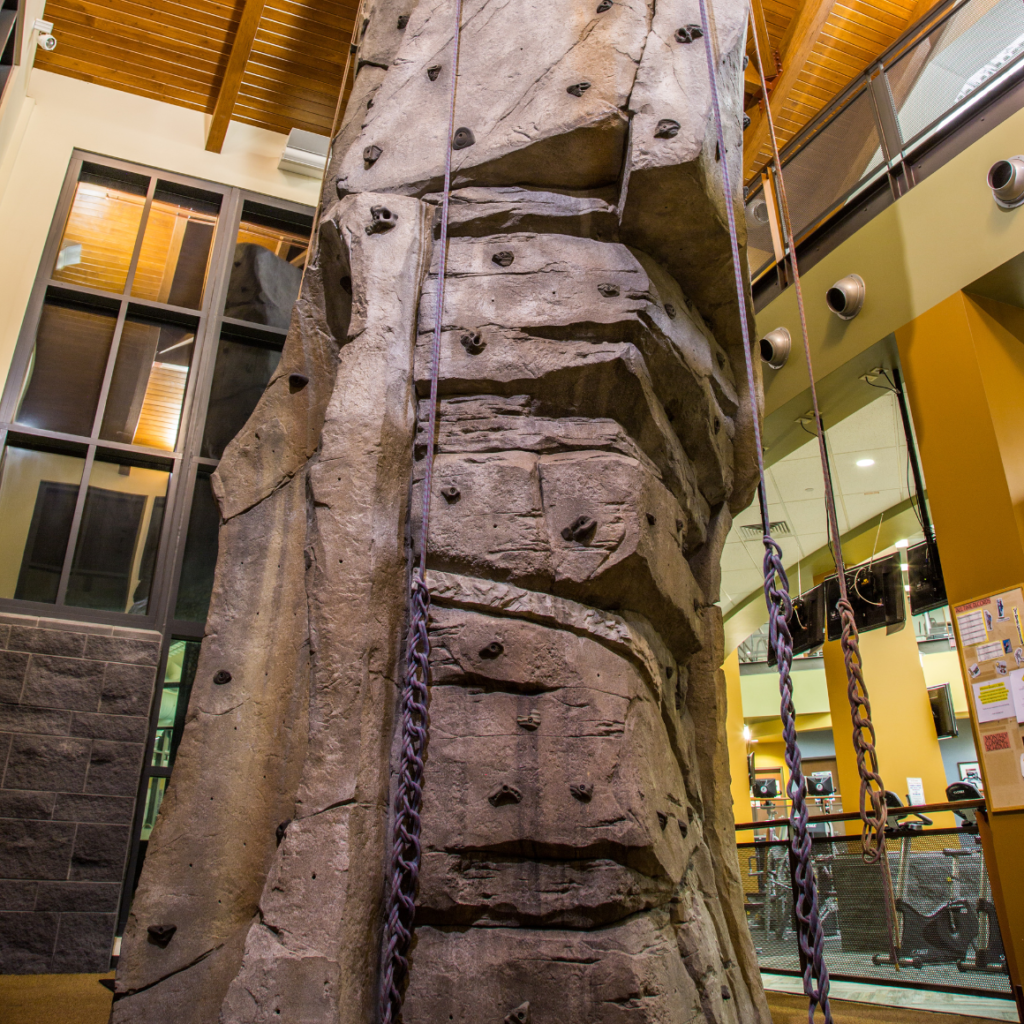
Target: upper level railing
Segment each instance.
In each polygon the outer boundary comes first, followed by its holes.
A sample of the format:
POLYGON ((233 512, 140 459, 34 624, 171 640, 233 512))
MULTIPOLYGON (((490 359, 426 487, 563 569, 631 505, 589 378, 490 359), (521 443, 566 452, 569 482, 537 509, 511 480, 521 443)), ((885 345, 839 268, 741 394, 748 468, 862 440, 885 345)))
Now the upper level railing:
MULTIPOLYGON (((1000 89, 1024 72, 1024 4, 1019 0, 947 0, 909 30, 782 151, 783 169, 797 247, 826 223, 887 183, 896 199, 915 184, 911 164, 939 135, 952 130, 1000 89)), ((767 197, 760 182, 746 189, 748 260, 752 283, 765 275, 778 262, 772 240, 767 197)))

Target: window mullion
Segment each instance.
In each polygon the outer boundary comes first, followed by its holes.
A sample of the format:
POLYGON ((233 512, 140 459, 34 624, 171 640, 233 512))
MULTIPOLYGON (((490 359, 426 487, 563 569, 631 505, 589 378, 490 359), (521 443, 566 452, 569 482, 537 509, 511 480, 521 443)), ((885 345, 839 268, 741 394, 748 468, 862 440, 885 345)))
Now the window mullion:
POLYGON ((55 603, 59 606, 63 605, 68 587, 72 565, 82 518, 96 451, 96 444, 91 444, 88 448, 83 469, 82 479, 74 513, 55 603))

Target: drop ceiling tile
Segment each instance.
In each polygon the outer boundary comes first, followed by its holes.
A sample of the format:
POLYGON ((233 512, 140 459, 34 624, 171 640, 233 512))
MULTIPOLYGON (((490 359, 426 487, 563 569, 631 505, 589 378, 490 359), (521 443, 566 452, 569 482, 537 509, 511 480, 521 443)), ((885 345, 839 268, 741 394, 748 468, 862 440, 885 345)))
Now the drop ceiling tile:
POLYGON ((864 449, 902 446, 903 440, 895 396, 883 394, 878 399, 833 426, 826 425, 827 434, 830 451, 838 455, 864 449))

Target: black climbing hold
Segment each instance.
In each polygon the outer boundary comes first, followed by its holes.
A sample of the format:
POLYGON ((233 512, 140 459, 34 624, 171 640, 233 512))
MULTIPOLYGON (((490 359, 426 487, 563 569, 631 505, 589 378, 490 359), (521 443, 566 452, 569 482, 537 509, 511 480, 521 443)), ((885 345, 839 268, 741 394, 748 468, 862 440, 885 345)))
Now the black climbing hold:
POLYGON ((660 119, 656 127, 655 137, 664 139, 676 137, 680 129, 680 123, 672 119, 660 119))
POLYGON ((714 432, 716 435, 720 432, 721 426, 721 422, 719 418, 715 416, 713 423, 714 432))
POLYGON ((368 109, 372 108, 374 100, 372 96, 367 100, 366 107, 368 109))
POLYGON ((601 0, 601 2, 596 9, 596 13, 600 14, 605 12, 610 9, 613 5, 613 0, 601 0))
POLYGON ((646 518, 649 525, 654 526, 656 523, 656 518, 652 513, 646 513, 646 518))
POLYGON ((288 379, 290 387, 295 390, 299 390, 305 387, 309 382, 309 377, 306 375, 298 372, 294 372, 290 374, 288 379))
POLYGON ((460 150, 472 146, 475 142, 475 138, 472 131, 467 127, 460 127, 455 132, 453 136, 452 145, 452 150, 460 150))
POLYGON ((409 15, 399 15, 397 22, 397 26, 398 30, 404 30, 408 23, 409 19, 409 15))
POLYGON ((676 42, 687 44, 696 40, 702 38, 703 34, 701 26, 694 24, 690 24, 676 30, 675 35, 676 42))
POLYGON ((367 169, 373 165, 379 158, 382 154, 382 150, 379 146, 371 145, 364 148, 363 153, 364 164, 367 169))
POLYGON ((588 90, 592 85, 588 82, 581 82, 567 87, 567 93, 580 98, 584 92, 588 90))
POLYGON ((500 656, 504 651, 503 645, 497 641, 493 641, 479 651, 479 656, 485 659, 492 660, 500 656))
POLYGON ((481 337, 479 333, 468 333, 463 335, 460 341, 463 346, 469 354, 474 355, 481 353, 486 346, 486 343, 481 337))
POLYGON ((352 280, 350 276, 346 275, 341 278, 339 283, 346 292, 350 294, 352 293, 352 280))
POLYGON ((561 531, 562 538, 569 541, 583 542, 588 539, 595 529, 597 524, 595 520, 582 514, 568 526, 561 531))
POLYGON ((510 266, 514 260, 514 254, 508 250, 495 253, 492 257, 492 262, 504 268, 510 266))
POLYGON ((657 815, 661 830, 665 830, 668 823, 668 815, 658 810, 657 815))
POLYGON ((355 55, 358 51, 358 46, 355 44, 350 44, 350 54, 355 55))
POLYGON ((277 826, 275 834, 276 836, 276 842, 279 847, 291 822, 291 818, 283 821, 277 826))
POLYGON ((750 117, 746 114, 744 114, 742 120, 742 127, 744 131, 750 126, 751 122, 750 117))
POLYGON ((720 145, 716 140, 715 157, 716 162, 720 162, 721 157, 720 145))
POLYGON ((722 1000, 729 1000, 732 998, 730 989, 726 986, 722 984, 721 990, 722 1000))
POLYGON ((744 55, 742 63, 742 69, 745 71, 749 63, 749 55, 744 55))
POLYGON ((504 1019, 503 1024, 531 1024, 530 1006, 529 1002, 525 1002, 509 1013, 504 1019))
POLYGON ((666 675, 668 679, 671 679, 674 673, 674 670, 672 666, 666 666, 665 669, 666 675))
POLYGON ((439 76, 441 69, 441 65, 438 64, 428 67, 427 71, 427 75, 430 81, 435 81, 439 76))
POLYGON ((158 925, 152 925, 147 928, 148 937, 150 942, 162 948, 166 948, 177 929, 176 925, 170 924, 162 924, 158 925))
POLYGON ((364 18, 361 29, 361 36, 364 36, 366 32, 370 22, 370 18, 364 18))
POLYGON ((366 229, 366 233, 370 235, 381 233, 391 230, 396 225, 397 219, 397 215, 384 206, 375 206, 371 208, 372 223, 366 229))
POLYGON ((501 784, 489 795, 488 799, 492 806, 497 807, 506 804, 522 802, 522 793, 514 786, 507 784, 501 784))
POLYGON ((454 485, 450 485, 441 489, 441 493, 447 502, 451 504, 459 500, 461 493, 458 487, 454 485))
POLYGON ((620 294, 620 290, 618 286, 613 284, 605 283, 597 286, 600 293, 603 297, 615 297, 620 294))
POLYGON ((685 838, 688 833, 688 827, 687 823, 681 820, 677 821, 681 835, 685 838))
POLYGON ((232 674, 228 670, 221 669, 216 672, 213 677, 213 682, 217 685, 224 685, 231 682, 232 678, 232 674))
POLYGON ((666 303, 664 308, 666 312, 670 319, 675 319, 676 315, 676 310, 673 304, 666 303))
POLYGON ((582 782, 580 783, 574 783, 570 784, 570 791, 573 797, 582 802, 588 802, 592 799, 593 793, 593 785, 590 783, 582 782))

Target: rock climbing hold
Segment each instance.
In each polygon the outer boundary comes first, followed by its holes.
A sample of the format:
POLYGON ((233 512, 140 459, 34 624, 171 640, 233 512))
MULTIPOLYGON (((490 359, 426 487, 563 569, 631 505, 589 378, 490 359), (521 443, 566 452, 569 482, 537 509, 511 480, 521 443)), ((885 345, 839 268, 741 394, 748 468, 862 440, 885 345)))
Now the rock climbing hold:
POLYGON ((663 831, 666 829, 668 822, 668 815, 658 810, 657 816, 660 826, 663 831))
POLYGON ((581 97, 584 92, 588 90, 592 85, 588 82, 582 82, 568 86, 566 92, 576 97, 581 97))
POLYGON ((744 114, 742 120, 742 127, 744 131, 750 126, 751 122, 750 117, 746 114, 744 114))
POLYGON ((514 254, 510 251, 505 250, 495 253, 492 257, 492 262, 504 268, 510 266, 514 260, 514 254))
POLYGON ((275 832, 277 845, 280 846, 288 828, 291 823, 291 819, 288 819, 278 824, 275 832))
POLYGON ((510 1012, 504 1019, 504 1024, 531 1024, 530 1003, 526 1001, 510 1012))
POLYGON ((427 75, 430 81, 435 81, 438 77, 441 70, 441 65, 437 64, 427 68, 427 75))
POLYGON ((398 30, 404 30, 408 23, 410 15, 399 15, 397 22, 397 26, 398 30))
POLYGON ((229 671, 222 669, 214 673, 213 680, 214 684, 219 685, 224 685, 231 682, 232 676, 229 671))
POLYGON ((501 784, 489 795, 488 799, 492 806, 496 807, 507 804, 518 804, 522 799, 522 793, 514 786, 507 784, 501 784))
POLYGON ((382 149, 376 145, 371 145, 364 148, 363 153, 364 166, 367 169, 373 165, 379 158, 382 154, 382 149))
POLYGON ((713 428, 716 435, 720 432, 721 427, 721 423, 720 419, 716 416, 713 421, 713 428))
POLYGON ((479 333, 467 333, 462 336, 460 340, 467 353, 474 355, 481 353, 486 346, 486 342, 484 341, 479 333))
POLYGON ((472 146, 475 142, 475 138, 471 130, 467 127, 460 127, 455 132, 453 136, 452 145, 453 150, 460 150, 472 146))
POLYGON ((397 224, 397 215, 384 206, 375 206, 370 209, 372 220, 371 224, 366 228, 366 233, 369 235, 386 232, 392 229, 397 224))
POLYGON ((348 294, 352 294, 352 280, 350 276, 346 275, 341 278, 339 282, 341 286, 348 294))
POLYGON ((676 42, 687 44, 696 40, 702 38, 703 34, 701 26, 694 24, 690 24, 676 30, 675 35, 676 42))
POLYGON ((500 656, 504 651, 503 645, 497 641, 493 641, 479 651, 479 656, 485 659, 492 660, 500 656))
POLYGON ((729 1000, 732 998, 730 988, 729 990, 728 986, 722 985, 721 990, 722 1000, 729 1000))
POLYGON ((562 538, 567 541, 575 541, 581 543, 588 539, 595 529, 597 524, 595 520, 582 514, 568 526, 561 531, 562 538))
POLYGON ((517 716, 517 725, 529 731, 533 731, 537 729, 541 722, 540 712, 536 709, 532 709, 528 715, 524 716, 517 716))
POLYGON ((615 297, 620 294, 620 290, 618 286, 613 284, 606 283, 598 285, 598 290, 603 297, 615 297))
POLYGON ((573 797, 582 802, 588 802, 592 799, 593 793, 593 785, 590 783, 582 782, 580 783, 574 783, 570 784, 570 791, 573 797))
POLYGON ((147 928, 147 932, 150 942, 165 949, 170 942, 177 929, 175 924, 161 924, 159 925, 152 925, 147 928))
POLYGON ((302 373, 294 372, 290 374, 288 379, 290 387, 294 390, 299 390, 305 387, 309 382, 309 377, 302 373))
POLYGON ((676 311, 675 306, 667 302, 664 307, 666 312, 670 319, 675 319, 676 315, 676 311))
POLYGON ((720 352, 716 352, 716 359, 720 368, 720 369, 724 369, 727 361, 724 353, 720 352))
POLYGON ((676 137, 680 129, 680 123, 672 119, 660 119, 656 127, 655 137, 664 139, 676 137))
POLYGON ((682 820, 680 818, 677 823, 681 834, 685 839, 688 833, 688 824, 682 820))
POLYGON ((596 13, 600 14, 605 12, 610 9, 613 5, 612 0, 601 0, 601 2, 596 9, 596 13))
POLYGON ((649 525, 654 526, 656 523, 656 518, 652 513, 646 513, 646 518, 649 525))
POLYGON ((454 485, 450 485, 441 489, 441 494, 449 504, 453 503, 459 500, 461 493, 458 487, 454 485))

